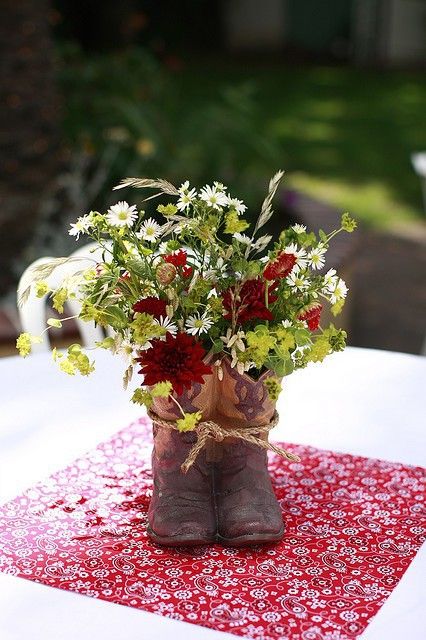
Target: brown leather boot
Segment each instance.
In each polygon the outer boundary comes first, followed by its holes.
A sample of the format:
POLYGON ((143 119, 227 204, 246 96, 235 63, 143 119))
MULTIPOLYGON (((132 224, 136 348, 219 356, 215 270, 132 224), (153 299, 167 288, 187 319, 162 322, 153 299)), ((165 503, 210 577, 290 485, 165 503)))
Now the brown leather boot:
MULTIPOLYGON (((206 461, 206 452, 202 451, 189 471, 185 475, 180 468, 196 439, 196 434, 192 432, 180 433, 175 430, 154 425, 154 447, 152 455, 153 493, 148 512, 148 535, 156 543, 169 546, 196 545, 214 543, 216 538, 216 521, 212 481, 212 464, 206 461)), ((214 397, 211 386, 213 376, 206 376, 205 385, 195 384, 191 390, 179 396, 178 401, 186 412, 202 410, 204 418, 209 419, 209 409, 214 397)), ((179 417, 179 411, 172 401, 157 397, 152 408, 161 417, 167 420, 173 420, 179 417)))
MULTIPOLYGON (((229 438, 215 446, 218 452, 215 465, 214 479, 216 508, 218 523, 218 541, 225 545, 240 546, 279 541, 283 536, 285 530, 281 509, 275 496, 269 476, 266 451, 256 446, 236 438, 229 438)), ((271 374, 267 372, 257 381, 246 374, 239 374, 236 369, 232 369, 228 360, 224 360, 222 365, 224 374, 223 379, 219 384, 220 391, 217 402, 215 420, 223 426, 255 426, 269 423, 275 411, 275 405, 269 398, 263 380, 271 374)))

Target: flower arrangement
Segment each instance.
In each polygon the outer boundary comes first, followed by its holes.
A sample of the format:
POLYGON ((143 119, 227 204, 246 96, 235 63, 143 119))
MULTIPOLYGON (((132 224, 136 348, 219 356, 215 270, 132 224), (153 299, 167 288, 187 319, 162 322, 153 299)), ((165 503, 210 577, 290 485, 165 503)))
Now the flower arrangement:
MULTIPOLYGON (((280 379, 311 362, 320 362, 328 355, 345 347, 346 332, 332 325, 321 327, 321 314, 325 303, 335 316, 342 311, 348 288, 333 268, 324 269, 329 242, 340 231, 352 232, 357 224, 347 213, 343 214, 340 228, 328 234, 320 230, 318 236, 298 223, 282 231, 277 242, 271 246, 272 237, 260 232, 273 213, 272 202, 283 175, 281 170, 271 179, 268 192, 252 230, 244 215, 247 208, 242 201, 230 195, 224 185, 218 182, 198 190, 185 181, 178 189, 167 180, 125 179, 118 187, 154 188, 156 192, 152 197, 168 195, 170 203, 157 205, 158 219, 147 217, 144 211, 121 200, 105 213, 93 211, 72 223, 69 233, 77 238, 84 233, 104 249, 102 262, 94 261, 92 268, 80 270, 78 259, 75 273, 52 292, 47 279, 55 268, 68 259, 56 259, 35 268, 31 280, 19 294, 20 305, 34 292, 39 297, 50 296, 54 309, 62 314, 67 299, 77 299, 82 306, 78 318, 113 330, 113 335, 97 343, 96 347, 125 355, 128 360, 123 382, 128 385, 135 370, 141 375, 131 401, 150 407, 156 397, 167 397, 179 404, 176 397, 207 376, 215 374, 221 379, 223 358, 228 358, 231 367, 256 379, 267 369, 275 373, 265 381, 271 399, 276 399, 281 389, 280 379)), ((89 351, 74 343, 63 353, 53 350, 53 358, 65 373, 88 375, 95 367, 88 355, 89 351)), ((187 413, 182 409, 177 425, 180 431, 193 430, 201 418, 201 412, 187 413)), ((17 339, 17 348, 23 357, 31 351, 31 344, 43 338, 23 333, 17 339)), ((46 330, 62 326, 63 319, 50 318, 46 330)))

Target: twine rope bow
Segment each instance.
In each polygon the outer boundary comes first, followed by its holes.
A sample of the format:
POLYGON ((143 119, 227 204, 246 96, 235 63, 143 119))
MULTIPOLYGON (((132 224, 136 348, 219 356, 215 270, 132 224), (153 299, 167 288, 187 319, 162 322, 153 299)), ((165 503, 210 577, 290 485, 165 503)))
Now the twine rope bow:
MULTIPOLYGON (((220 442, 227 438, 237 438, 260 447, 260 448, 272 451, 278 455, 291 461, 299 462, 300 458, 296 455, 286 450, 271 443, 266 439, 260 437, 261 434, 266 434, 278 424, 279 416, 276 410, 270 422, 264 425, 235 428, 225 428, 221 426, 213 421, 203 421, 199 422, 195 430, 197 439, 193 446, 190 450, 186 459, 181 466, 181 470, 185 473, 191 468, 199 454, 206 445, 209 439, 220 442)), ((154 423, 161 427, 179 430, 175 421, 161 418, 155 412, 150 409, 148 415, 154 423)))

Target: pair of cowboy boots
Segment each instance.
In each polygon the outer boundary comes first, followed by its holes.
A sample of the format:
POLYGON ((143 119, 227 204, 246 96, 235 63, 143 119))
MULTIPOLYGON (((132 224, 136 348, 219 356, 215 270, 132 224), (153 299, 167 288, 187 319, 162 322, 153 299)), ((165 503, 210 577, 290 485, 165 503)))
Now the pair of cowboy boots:
MULTIPOLYGON (((240 546, 279 541, 285 533, 281 510, 274 493, 268 471, 266 450, 235 437, 226 438, 221 442, 209 441, 185 475, 180 469, 198 436, 193 432, 180 433, 174 429, 162 427, 154 423, 154 447, 152 456, 153 494, 148 513, 148 534, 153 541, 159 544, 173 546, 207 544, 217 542, 232 546, 240 546)), ((256 381, 246 374, 240 375, 225 359, 222 364, 223 377, 220 381, 216 373, 205 377, 205 384, 194 384, 192 388, 177 398, 185 412, 202 411, 203 420, 212 420, 224 428, 258 426, 269 423, 275 411, 275 405, 269 398, 263 382, 268 373, 256 381)), ((175 402, 157 397, 152 408, 162 419, 173 420, 179 416, 175 402)))

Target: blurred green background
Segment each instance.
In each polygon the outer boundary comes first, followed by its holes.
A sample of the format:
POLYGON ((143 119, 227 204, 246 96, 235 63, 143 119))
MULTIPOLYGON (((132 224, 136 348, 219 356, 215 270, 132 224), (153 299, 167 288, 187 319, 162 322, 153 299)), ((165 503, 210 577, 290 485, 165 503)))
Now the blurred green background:
POLYGON ((85 148, 102 156, 114 145, 117 151, 111 163, 111 172, 115 180, 130 172, 136 175, 164 175, 178 182, 189 176, 194 183, 202 184, 213 179, 221 179, 254 205, 267 178, 279 166, 288 172, 287 183, 353 212, 367 224, 382 227, 423 218, 419 181, 411 166, 410 152, 426 147, 426 85, 423 71, 365 70, 323 65, 286 68, 273 61, 250 69, 239 61, 223 64, 223 60, 189 61, 173 72, 141 49, 98 55, 88 55, 70 47, 60 49, 60 82, 65 101, 63 131, 73 149, 85 148))
POLYGON ((15 326, 14 293, 18 277, 31 261, 43 255, 69 254, 76 246, 67 233, 68 224, 92 208, 104 210, 119 197, 138 202, 142 195, 139 191, 112 192, 112 188, 124 176, 164 177, 177 184, 188 178, 195 187, 219 179, 248 204, 254 218, 270 177, 280 167, 286 170, 283 190, 277 199, 276 229, 291 217, 315 227, 332 223, 347 209, 362 223, 357 247, 338 247, 336 258, 351 275, 353 308, 350 312, 352 343, 419 352, 424 344, 426 227, 421 180, 412 167, 411 153, 426 151, 426 3, 422 0, 265 0, 121 0, 3 0, 0 28, 0 164, 2 173, 0 219, 0 344, 2 339, 2 312, 15 326), (381 319, 395 313, 395 299, 402 305, 401 317, 384 331, 381 319), (374 277, 378 285, 373 290, 365 285, 374 277))

